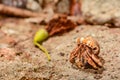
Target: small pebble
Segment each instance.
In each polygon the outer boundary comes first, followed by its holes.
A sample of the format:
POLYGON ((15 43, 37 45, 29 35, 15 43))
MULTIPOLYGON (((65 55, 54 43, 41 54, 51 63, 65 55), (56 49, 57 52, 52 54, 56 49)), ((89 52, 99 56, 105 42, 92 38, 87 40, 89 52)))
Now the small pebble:
POLYGON ((61 55, 59 56, 63 56, 66 55, 62 52, 58 53, 61 55))

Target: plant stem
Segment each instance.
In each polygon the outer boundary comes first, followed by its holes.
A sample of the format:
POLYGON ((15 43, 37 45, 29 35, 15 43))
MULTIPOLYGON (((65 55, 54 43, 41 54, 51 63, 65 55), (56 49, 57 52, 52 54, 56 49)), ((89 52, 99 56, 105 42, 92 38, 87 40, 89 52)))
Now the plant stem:
POLYGON ((45 54, 47 57, 49 62, 51 60, 50 56, 46 48, 43 47, 43 46, 36 42, 33 43, 40 48, 45 54))

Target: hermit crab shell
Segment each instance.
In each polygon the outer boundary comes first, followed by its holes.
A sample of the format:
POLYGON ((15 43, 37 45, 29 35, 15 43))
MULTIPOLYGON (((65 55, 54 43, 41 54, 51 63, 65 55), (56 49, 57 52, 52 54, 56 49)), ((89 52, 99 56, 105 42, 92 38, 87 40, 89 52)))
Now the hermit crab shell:
POLYGON ((98 43, 93 37, 89 36, 85 37, 86 38, 83 37, 77 40, 78 43, 82 43, 90 47, 91 49, 92 47, 92 49, 94 53, 94 54, 98 55, 100 51, 100 48, 98 43))

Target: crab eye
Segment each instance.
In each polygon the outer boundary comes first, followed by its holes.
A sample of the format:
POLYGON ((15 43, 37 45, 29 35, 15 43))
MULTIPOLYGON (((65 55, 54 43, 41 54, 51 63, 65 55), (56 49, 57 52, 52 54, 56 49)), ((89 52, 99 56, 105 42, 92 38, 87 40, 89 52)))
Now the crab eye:
POLYGON ((95 48, 94 46, 93 50, 97 50, 96 46, 95 48))

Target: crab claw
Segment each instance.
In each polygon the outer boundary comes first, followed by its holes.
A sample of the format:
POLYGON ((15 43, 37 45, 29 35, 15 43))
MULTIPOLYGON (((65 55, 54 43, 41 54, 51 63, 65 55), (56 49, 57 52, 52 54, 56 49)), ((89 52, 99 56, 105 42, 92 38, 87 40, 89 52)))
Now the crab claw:
POLYGON ((93 68, 98 69, 97 65, 96 65, 92 59, 88 54, 87 51, 84 55, 84 57, 87 61, 93 68))
POLYGON ((102 67, 103 65, 100 59, 97 55, 90 53, 92 52, 87 52, 89 57, 94 61, 92 62, 95 62, 98 66, 102 67))
POLYGON ((99 58, 99 57, 93 54, 91 56, 94 61, 101 67, 103 66, 103 64, 99 58))

